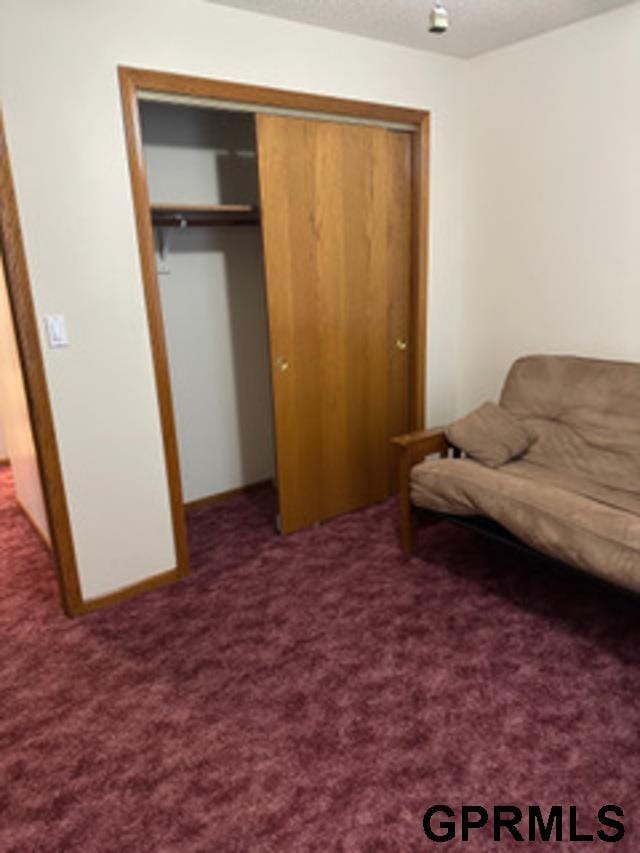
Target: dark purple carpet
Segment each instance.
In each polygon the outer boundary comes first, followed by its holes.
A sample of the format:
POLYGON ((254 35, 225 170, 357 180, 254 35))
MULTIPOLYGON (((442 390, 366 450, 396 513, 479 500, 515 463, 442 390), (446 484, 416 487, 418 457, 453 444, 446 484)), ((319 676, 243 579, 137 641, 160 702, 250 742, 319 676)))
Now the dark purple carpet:
POLYGON ((50 558, 13 503, 10 473, 0 472, 0 851, 13 851, 372 851, 479 851, 583 849, 640 850, 640 603, 445 522, 423 532, 419 558, 403 564, 396 543, 391 502, 284 539, 272 533, 272 496, 267 492, 194 513, 191 520, 193 575, 187 582, 79 620, 69 621, 59 612, 50 558), (422 815, 429 804, 448 803, 578 805, 580 832, 593 831, 599 806, 618 802, 625 810, 626 837, 620 844, 494 843, 480 832, 468 843, 434 844, 422 834, 422 815))

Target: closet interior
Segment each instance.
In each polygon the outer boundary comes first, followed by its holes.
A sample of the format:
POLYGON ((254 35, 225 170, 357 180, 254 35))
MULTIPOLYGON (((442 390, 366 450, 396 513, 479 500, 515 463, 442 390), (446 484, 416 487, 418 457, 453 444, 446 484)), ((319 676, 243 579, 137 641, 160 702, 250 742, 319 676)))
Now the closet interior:
POLYGON ((141 128, 156 250, 156 261, 170 375, 184 502, 191 504, 275 478, 274 431, 262 242, 259 217, 259 193, 254 114, 146 101, 140 101, 141 128))

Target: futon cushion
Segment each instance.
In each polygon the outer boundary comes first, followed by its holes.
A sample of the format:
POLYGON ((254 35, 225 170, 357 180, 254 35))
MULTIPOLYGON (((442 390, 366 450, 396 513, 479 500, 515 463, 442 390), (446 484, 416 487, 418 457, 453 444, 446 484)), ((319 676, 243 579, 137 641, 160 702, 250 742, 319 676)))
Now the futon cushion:
POLYGON ((411 498, 414 505, 456 515, 480 515, 492 518, 523 541, 542 552, 640 593, 640 497, 631 493, 595 485, 592 481, 557 474, 525 460, 510 463, 494 471, 471 460, 443 459, 426 461, 414 467, 411 473, 411 498))
POLYGON ((528 356, 515 361, 505 382, 500 404, 538 436, 527 454, 527 460, 549 469, 591 479, 604 486, 640 493, 640 364, 566 356, 528 356))
POLYGON ((446 428, 446 436, 450 443, 462 450, 469 456, 482 464, 495 469, 524 454, 536 438, 516 417, 503 408, 491 402, 487 402, 466 416, 456 421, 446 428))

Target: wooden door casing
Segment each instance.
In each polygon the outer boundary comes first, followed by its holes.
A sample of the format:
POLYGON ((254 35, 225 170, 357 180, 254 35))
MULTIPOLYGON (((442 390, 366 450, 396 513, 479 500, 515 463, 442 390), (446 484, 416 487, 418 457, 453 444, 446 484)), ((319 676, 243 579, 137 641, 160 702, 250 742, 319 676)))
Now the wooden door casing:
POLYGON ((265 115, 257 116, 259 170, 270 332, 281 526, 285 533, 386 498, 393 489, 390 437, 410 429, 410 414, 412 243, 412 146, 410 134, 380 127, 265 115))

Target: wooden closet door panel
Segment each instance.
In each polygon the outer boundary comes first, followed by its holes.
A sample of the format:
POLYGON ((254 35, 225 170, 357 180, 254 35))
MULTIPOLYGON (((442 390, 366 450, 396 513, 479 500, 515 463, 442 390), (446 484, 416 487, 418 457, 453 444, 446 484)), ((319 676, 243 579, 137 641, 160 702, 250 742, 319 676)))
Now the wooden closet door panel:
POLYGON ((380 128, 270 116, 258 116, 258 148, 276 428, 276 441, 282 529, 285 533, 385 498, 392 489, 389 437, 409 427, 409 347, 399 348, 408 338, 411 276, 411 157, 409 136, 380 128))

